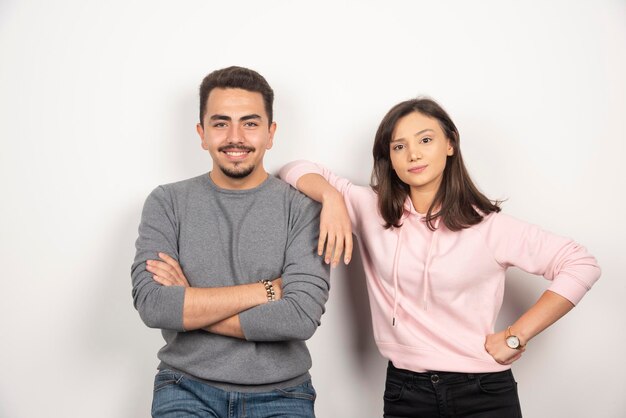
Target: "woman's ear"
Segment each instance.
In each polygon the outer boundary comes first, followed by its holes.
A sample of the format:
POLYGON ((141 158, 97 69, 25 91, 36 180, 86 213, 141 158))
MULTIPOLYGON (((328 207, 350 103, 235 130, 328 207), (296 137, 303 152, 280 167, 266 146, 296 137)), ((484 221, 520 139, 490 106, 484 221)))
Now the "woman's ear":
POLYGON ((447 156, 452 156, 454 153, 454 148, 451 141, 448 140, 447 152, 447 156))

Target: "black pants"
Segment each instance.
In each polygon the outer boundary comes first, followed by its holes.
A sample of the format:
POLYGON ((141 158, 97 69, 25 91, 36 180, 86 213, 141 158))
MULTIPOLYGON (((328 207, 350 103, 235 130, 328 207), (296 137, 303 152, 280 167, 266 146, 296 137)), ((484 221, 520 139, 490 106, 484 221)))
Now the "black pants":
POLYGON ((384 418, 522 418, 516 383, 510 370, 501 372, 468 374, 464 373, 434 372, 418 373, 394 367, 389 361, 384 398, 384 418))

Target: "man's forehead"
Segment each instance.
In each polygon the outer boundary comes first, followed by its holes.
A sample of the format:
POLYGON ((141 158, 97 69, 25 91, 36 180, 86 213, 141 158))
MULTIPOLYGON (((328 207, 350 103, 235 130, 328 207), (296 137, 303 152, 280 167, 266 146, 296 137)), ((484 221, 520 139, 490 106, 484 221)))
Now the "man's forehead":
POLYGON ((263 106, 263 97, 261 93, 237 88, 215 88, 210 93, 207 99, 208 105, 231 104, 250 104, 263 106))
POLYGON ((217 114, 227 115, 233 117, 248 114, 257 114, 267 118, 262 94, 258 92, 253 92, 241 89, 223 88, 216 88, 211 91, 207 99, 207 116, 211 117, 212 115, 217 114))

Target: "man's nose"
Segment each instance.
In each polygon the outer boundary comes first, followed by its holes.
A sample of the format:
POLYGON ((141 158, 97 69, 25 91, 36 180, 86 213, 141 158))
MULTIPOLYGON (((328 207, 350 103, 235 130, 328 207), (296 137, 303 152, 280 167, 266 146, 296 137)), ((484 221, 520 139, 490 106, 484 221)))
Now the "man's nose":
POLYGON ((228 131, 228 139, 227 137, 228 142, 233 143, 239 143, 243 142, 243 130, 240 126, 236 125, 231 125, 228 131))

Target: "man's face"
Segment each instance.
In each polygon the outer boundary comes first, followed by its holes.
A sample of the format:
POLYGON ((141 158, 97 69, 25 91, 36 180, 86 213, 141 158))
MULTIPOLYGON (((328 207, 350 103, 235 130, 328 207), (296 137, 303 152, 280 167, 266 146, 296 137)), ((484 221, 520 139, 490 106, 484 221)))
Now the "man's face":
POLYGON ((263 164, 263 157, 266 150, 271 148, 273 144, 273 138, 276 127, 275 122, 270 125, 265 109, 262 95, 257 92, 252 92, 242 89, 224 88, 216 88, 211 91, 207 99, 206 111, 202 124, 197 124, 197 130, 202 142, 202 147, 209 152, 212 158, 214 168, 211 172, 211 178, 218 187, 233 189, 246 189, 255 187, 262 183, 267 177, 263 164))

